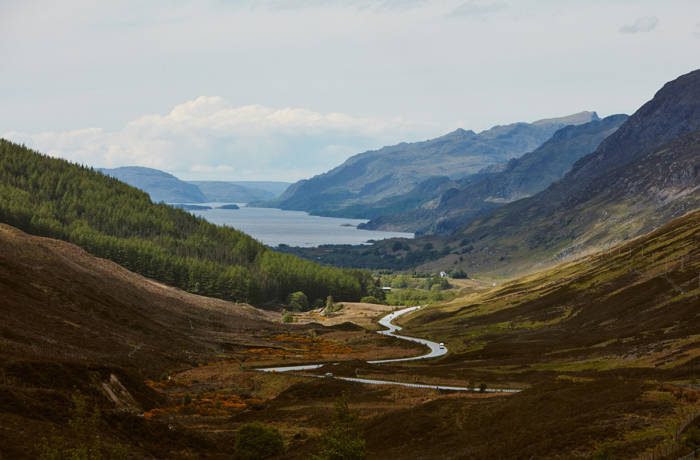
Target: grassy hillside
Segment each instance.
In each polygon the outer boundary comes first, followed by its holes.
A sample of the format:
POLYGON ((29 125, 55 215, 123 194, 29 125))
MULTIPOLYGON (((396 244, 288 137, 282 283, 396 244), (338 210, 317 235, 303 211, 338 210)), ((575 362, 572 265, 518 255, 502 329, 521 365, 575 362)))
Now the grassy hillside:
POLYGON ((66 421, 73 405, 71 398, 79 394, 108 412, 97 431, 111 434, 102 441, 132 445, 139 458, 147 458, 198 441, 185 433, 169 432, 166 425, 145 425, 143 419, 133 415, 161 402, 162 398, 143 383, 145 378, 160 378, 163 372, 190 367, 211 360, 224 351, 269 342, 265 337, 283 330, 268 314, 249 306, 198 296, 156 283, 107 260, 95 258, 76 246, 62 241, 32 236, 6 225, 0 224, 0 344, 0 428, 0 458, 37 458, 35 449, 43 437, 49 437, 54 429, 69 430, 66 421), (117 396, 110 399, 109 390, 117 396))
POLYGON ((654 367, 668 368, 694 362, 697 367, 700 350, 700 211, 695 211, 672 222, 649 234, 607 251, 508 283, 489 292, 458 300, 442 307, 428 309, 414 316, 407 325, 412 332, 444 339, 455 352, 452 359, 469 360, 491 360, 501 365, 523 363, 530 369, 604 369, 618 367, 654 367))
POLYGON ((289 293, 301 290, 313 301, 331 295, 340 300, 358 300, 372 284, 369 274, 326 267, 288 255, 276 253, 244 234, 231 228, 215 226, 188 213, 163 204, 153 204, 147 194, 95 171, 61 160, 48 157, 11 142, 0 140, 0 222, 8 223, 30 233, 57 238, 76 243, 91 253, 114 261, 133 271, 191 292, 232 300, 259 303, 284 301, 289 293))
POLYGON ((372 458, 677 458, 692 450, 691 428, 700 426, 700 298, 700 210, 673 221, 654 232, 607 251, 456 300, 448 304, 422 310, 403 322, 405 335, 427 336, 446 343, 451 353, 435 362, 401 366, 369 366, 353 371, 369 378, 391 377, 422 382, 469 382, 523 388, 522 392, 506 398, 471 399, 466 397, 447 397, 381 415, 368 421, 365 432, 372 458))

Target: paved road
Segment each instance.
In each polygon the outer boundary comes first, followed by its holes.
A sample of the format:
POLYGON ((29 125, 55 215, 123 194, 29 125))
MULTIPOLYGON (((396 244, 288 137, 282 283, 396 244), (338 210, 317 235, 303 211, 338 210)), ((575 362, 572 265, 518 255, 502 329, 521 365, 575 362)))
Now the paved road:
POLYGON ((393 320, 402 315, 418 310, 423 307, 418 306, 416 307, 410 307, 395 311, 387 315, 380 320, 378 323, 388 329, 377 332, 380 334, 394 337, 408 341, 423 344, 429 348, 429 353, 413 357, 367 361, 371 364, 378 364, 396 362, 401 362, 419 360, 433 358, 445 355, 448 351, 447 347, 429 340, 395 334, 403 328, 392 323, 393 320))
MULTIPOLYGON (((413 357, 367 361, 369 364, 375 364, 409 361, 426 359, 441 356, 447 353, 447 348, 429 340, 418 338, 399 335, 395 333, 403 328, 393 324, 392 321, 402 315, 412 312, 422 307, 419 306, 415 307, 410 307, 395 311, 385 316, 379 320, 379 324, 387 329, 378 331, 379 334, 390 336, 409 341, 423 344, 429 348, 429 353, 413 357)), ((328 363, 321 363, 319 364, 312 364, 263 368, 257 369, 264 372, 281 372, 300 371, 317 369, 328 363)))
MULTIPOLYGON (((448 351, 447 347, 438 343, 425 339, 400 335, 395 333, 402 328, 391 322, 400 316, 417 310, 423 307, 410 307, 395 311, 383 317, 378 323, 387 329, 377 332, 380 334, 395 337, 400 339, 422 344, 428 347, 428 353, 413 357, 366 361, 370 364, 377 364, 412 361, 433 358, 445 355, 448 351)), ((416 388, 426 388, 450 391, 482 391, 490 393, 514 393, 520 391, 515 389, 506 389, 488 388, 484 389, 455 386, 437 385, 369 379, 329 375, 307 374, 300 375, 317 378, 331 378, 339 380, 369 384, 382 385, 393 385, 416 388)), ((329 363, 320 363, 292 366, 282 366, 256 369, 263 372, 296 372, 317 369, 329 363)))

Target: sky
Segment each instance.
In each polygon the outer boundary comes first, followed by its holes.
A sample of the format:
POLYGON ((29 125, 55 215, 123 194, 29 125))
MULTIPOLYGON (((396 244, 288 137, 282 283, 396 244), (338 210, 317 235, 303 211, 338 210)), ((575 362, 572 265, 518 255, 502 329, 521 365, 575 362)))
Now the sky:
POLYGON ((416 141, 440 135, 460 127, 477 131, 496 125, 558 116, 591 109, 602 115, 634 112, 666 82, 698 67, 700 52, 700 1, 694 0, 253 0, 169 1, 0 0, 0 136, 55 156, 95 167, 138 165, 162 169, 185 179, 296 181, 326 171, 356 153, 404 141, 416 141))

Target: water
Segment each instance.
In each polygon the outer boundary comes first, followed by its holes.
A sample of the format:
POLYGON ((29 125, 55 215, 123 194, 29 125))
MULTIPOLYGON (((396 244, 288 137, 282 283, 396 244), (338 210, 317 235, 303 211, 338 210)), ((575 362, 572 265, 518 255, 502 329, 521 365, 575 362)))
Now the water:
MULTIPOLYGON (((240 209, 236 210, 217 209, 205 210, 191 210, 192 213, 218 225, 227 225, 242 231, 269 246, 277 246, 281 244, 302 247, 314 247, 327 244, 349 244, 353 245, 364 244, 371 240, 378 240, 396 237, 411 238, 415 237, 412 233, 390 232, 356 229, 357 225, 368 220, 313 216, 301 211, 288 211, 272 208, 263 208, 249 207, 239 204, 240 209)), ((203 203, 203 205, 214 207, 229 203, 203 203)))

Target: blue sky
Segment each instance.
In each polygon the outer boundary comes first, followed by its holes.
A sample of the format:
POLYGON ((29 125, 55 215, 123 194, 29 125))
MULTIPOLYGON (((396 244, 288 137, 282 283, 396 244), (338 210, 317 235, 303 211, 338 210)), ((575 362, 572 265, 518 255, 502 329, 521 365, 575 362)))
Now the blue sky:
POLYGON ((596 110, 601 115, 633 111, 667 81, 696 67, 700 49, 700 3, 696 0, 502 0, 266 1, 34 1, 2 0, 0 12, 0 134, 54 155, 95 166, 143 165, 164 169, 186 179, 245 179, 296 180, 326 171, 352 154, 391 143, 429 138, 460 127, 477 131, 498 124, 557 116, 584 110, 596 110))

